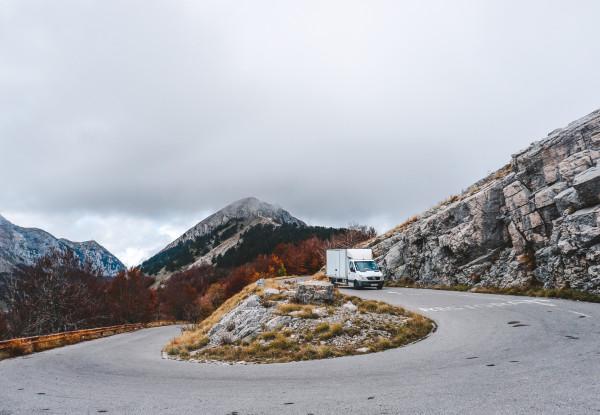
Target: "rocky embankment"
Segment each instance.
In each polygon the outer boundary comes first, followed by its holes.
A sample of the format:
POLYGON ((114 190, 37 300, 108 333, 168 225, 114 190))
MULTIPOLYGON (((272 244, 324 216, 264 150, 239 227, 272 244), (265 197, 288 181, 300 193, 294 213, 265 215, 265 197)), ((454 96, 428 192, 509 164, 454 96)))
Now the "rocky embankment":
POLYGON ((462 195, 453 197, 372 241, 370 245, 389 278, 425 285, 464 285, 502 288, 540 286, 547 288, 569 288, 600 294, 600 165, 600 110, 593 113, 549 134, 547 138, 534 143, 512 157, 511 163, 467 189, 462 195))
POLYGON ((269 280, 269 288, 254 287, 247 291, 234 307, 221 314, 213 323, 191 328, 175 339, 165 349, 165 356, 199 362, 264 363, 316 359, 372 352, 400 346, 417 340, 427 335, 433 329, 433 323, 424 317, 384 303, 340 295, 329 282, 313 281, 298 284, 289 282, 281 283, 269 280))

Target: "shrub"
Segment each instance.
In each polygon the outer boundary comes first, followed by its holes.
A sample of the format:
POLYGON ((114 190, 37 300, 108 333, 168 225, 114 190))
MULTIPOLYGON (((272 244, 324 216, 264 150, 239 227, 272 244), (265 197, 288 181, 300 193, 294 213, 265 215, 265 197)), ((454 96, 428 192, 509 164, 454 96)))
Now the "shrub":
POLYGON ((268 341, 275 339, 277 333, 273 331, 266 331, 268 332, 263 332, 260 336, 263 340, 268 341))
POLYGON ((330 326, 330 332, 333 336, 337 336, 343 333, 343 326, 339 323, 335 323, 330 326))
POLYGON ((321 333, 329 331, 330 325, 329 327, 329 323, 325 322, 321 322, 323 323, 320 323, 315 327, 314 332, 318 334, 319 333, 321 333))
POLYGON ((333 356, 334 354, 332 347, 326 345, 322 345, 317 348, 317 353, 320 358, 327 358, 333 356))
POLYGON ((292 303, 283 303, 278 305, 278 311, 283 314, 288 314, 295 311, 299 311, 302 310, 303 306, 304 305, 292 303))
POLYGON ((180 351, 179 347, 173 345, 169 345, 165 348, 165 352, 169 355, 172 356, 177 355, 181 352, 180 351))
POLYGON ((308 319, 312 319, 320 317, 318 315, 314 313, 314 307, 310 306, 304 306, 301 311, 298 315, 298 317, 308 319))
POLYGON ((290 347, 293 343, 286 337, 280 334, 275 337, 276 338, 269 343, 270 348, 279 349, 286 349, 290 347))
POLYGON ((190 344, 188 347, 189 350, 197 350, 202 348, 206 346, 209 342, 209 338, 205 336, 203 336, 195 342, 190 344))

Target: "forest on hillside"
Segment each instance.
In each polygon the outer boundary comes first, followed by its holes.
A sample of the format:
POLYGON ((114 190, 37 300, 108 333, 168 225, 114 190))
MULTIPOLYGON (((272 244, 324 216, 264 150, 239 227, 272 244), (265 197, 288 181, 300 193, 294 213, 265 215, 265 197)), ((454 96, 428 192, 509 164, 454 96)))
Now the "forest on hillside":
POLYGON ((2 287, 0 291, 0 339, 30 336, 112 325, 160 320, 181 320, 197 322, 208 316, 227 299, 251 283, 261 278, 269 278, 286 275, 300 275, 313 274, 325 264, 325 250, 329 248, 348 247, 375 236, 375 230, 362 226, 354 226, 348 229, 329 231, 325 230, 318 234, 305 233, 304 238, 287 238, 280 235, 269 237, 267 228, 258 229, 249 238, 264 238, 263 243, 249 244, 230 256, 222 258, 224 265, 195 267, 175 274, 157 289, 152 288, 155 279, 146 275, 137 267, 122 272, 112 279, 100 275, 89 265, 82 265, 72 254, 55 252, 40 259, 33 265, 21 267, 12 274, 3 276, 2 287))

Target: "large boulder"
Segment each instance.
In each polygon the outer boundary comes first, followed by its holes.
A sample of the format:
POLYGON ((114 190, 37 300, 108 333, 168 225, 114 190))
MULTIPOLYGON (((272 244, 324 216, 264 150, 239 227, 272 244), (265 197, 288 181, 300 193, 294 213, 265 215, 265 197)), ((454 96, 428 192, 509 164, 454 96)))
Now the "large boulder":
POLYGON ((260 299, 257 295, 250 295, 222 318, 219 322, 212 327, 208 334, 210 346, 235 342, 239 340, 249 340, 253 338, 260 332, 262 325, 268 322, 272 317, 272 310, 266 308, 261 304, 260 299))
POLYGON ((329 303, 333 301, 334 297, 334 288, 331 283, 324 281, 311 281, 299 282, 297 288, 295 295, 295 300, 300 303, 306 304, 323 303, 329 303))

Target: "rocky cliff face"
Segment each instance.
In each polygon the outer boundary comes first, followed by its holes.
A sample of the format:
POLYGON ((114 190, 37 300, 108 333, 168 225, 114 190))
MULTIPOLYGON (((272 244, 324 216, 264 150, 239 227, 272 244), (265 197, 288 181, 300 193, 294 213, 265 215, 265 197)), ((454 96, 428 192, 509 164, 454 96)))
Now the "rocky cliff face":
POLYGON ((378 260, 392 279, 404 278, 420 284, 460 284, 503 287, 537 285, 552 288, 568 287, 600 294, 600 165, 600 109, 564 128, 553 131, 546 137, 513 156, 510 164, 472 186, 461 195, 448 200, 377 238, 370 243, 378 260))
POLYGON ((100 273, 105 276, 113 276, 126 268, 121 261, 95 241, 75 242, 64 239, 57 239, 52 235, 40 229, 19 227, 0 216, 0 274, 9 273, 19 265, 31 265, 41 257, 55 251, 71 251, 79 258, 82 263, 88 262, 100 273))

